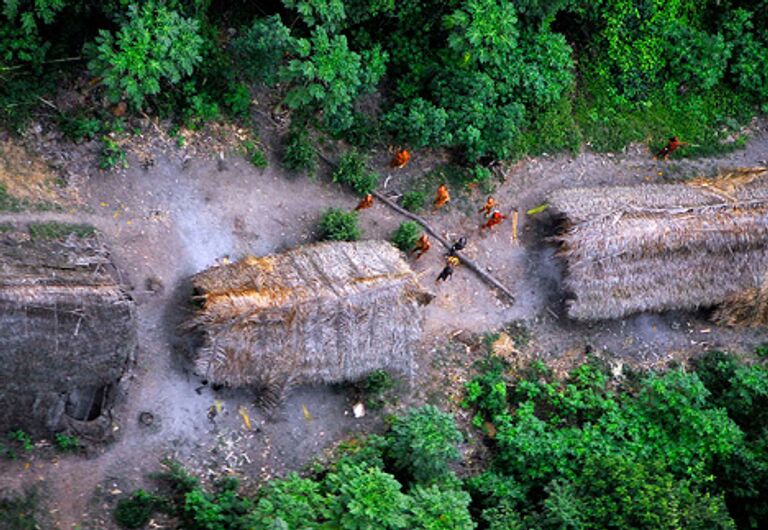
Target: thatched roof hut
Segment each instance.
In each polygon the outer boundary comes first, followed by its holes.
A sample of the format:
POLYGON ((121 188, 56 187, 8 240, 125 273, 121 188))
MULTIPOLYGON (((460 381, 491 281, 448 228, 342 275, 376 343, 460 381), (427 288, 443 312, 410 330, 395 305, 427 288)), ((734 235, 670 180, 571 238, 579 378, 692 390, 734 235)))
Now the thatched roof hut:
POLYGON ((565 232, 556 239, 561 243, 560 255, 567 265, 566 290, 574 297, 569 302, 568 313, 572 318, 590 320, 622 317, 635 312, 709 307, 740 297, 764 284, 768 268, 768 171, 764 168, 738 170, 713 179, 698 179, 684 183, 627 187, 581 188, 556 191, 548 200, 554 211, 563 217, 565 232))
POLYGON ((106 417, 120 379, 130 359, 134 357, 137 345, 134 303, 118 284, 106 249, 96 235, 32 238, 25 232, 7 232, 0 235, 0 432, 18 428, 42 436, 70 427, 81 428, 93 433, 97 422, 106 417))
POLYGON ((190 324, 204 333, 204 346, 197 352, 196 371, 211 382, 233 386, 253 386, 278 397, 289 385, 313 382, 327 383, 358 380, 375 369, 387 369, 410 376, 413 369, 413 349, 421 334, 422 314, 419 306, 430 299, 421 290, 412 271, 395 248, 383 241, 320 243, 261 258, 247 257, 235 263, 212 268, 194 276, 192 281, 202 305, 190 324))

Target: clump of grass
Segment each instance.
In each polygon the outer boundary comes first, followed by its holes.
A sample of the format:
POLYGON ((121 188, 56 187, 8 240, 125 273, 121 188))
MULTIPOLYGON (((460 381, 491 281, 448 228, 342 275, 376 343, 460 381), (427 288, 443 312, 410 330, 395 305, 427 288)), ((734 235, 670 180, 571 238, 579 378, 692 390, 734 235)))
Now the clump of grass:
POLYGON ((286 137, 284 145, 283 162, 284 167, 289 170, 298 172, 303 171, 313 175, 317 166, 317 156, 315 148, 306 129, 297 127, 292 129, 286 137))
POLYGON ((426 192, 424 191, 411 190, 404 193, 402 199, 401 204, 406 210, 417 213, 424 208, 427 196, 426 192))
POLYGON ((38 500, 38 496, 35 490, 28 490, 24 494, 5 497, 0 497, 0 528, 7 530, 35 530, 41 528, 36 519, 35 515, 37 511, 38 500))
POLYGON ((118 503, 115 509, 114 514, 115 521, 122 527, 130 529, 135 529, 144 527, 149 521, 158 503, 158 498, 142 489, 134 491, 130 497, 121 499, 118 503))
POLYGON ((352 150, 342 155, 332 175, 333 182, 337 182, 350 187, 359 195, 366 195, 370 193, 377 187, 379 178, 377 174, 367 170, 365 158, 356 150, 352 150))
POLYGON ((325 211, 320 220, 319 226, 320 240, 347 241, 351 241, 359 239, 361 235, 361 231, 358 225, 358 217, 355 211, 350 212, 336 208, 332 208, 325 211))
POLYGON ((249 160, 255 167, 262 169, 266 168, 268 165, 268 160, 262 148, 250 140, 246 140, 242 145, 243 156, 249 160))
POLYGON ((416 223, 412 221, 403 221, 398 227, 392 236, 391 240, 394 245, 398 247, 401 251, 406 252, 410 251, 415 245, 421 231, 421 227, 416 223))
POLYGON ((77 436, 60 433, 56 433, 54 437, 54 442, 57 449, 62 452, 75 452, 80 449, 81 444, 80 440, 77 436))
POLYGON ((372 410, 382 408, 386 401, 386 393, 394 387, 395 382, 391 374, 384 370, 379 369, 372 372, 365 379, 362 386, 366 396, 365 406, 372 410))
POLYGON ((102 136, 102 146, 99 157, 99 167, 103 170, 108 170, 117 167, 128 168, 128 164, 125 150, 115 141, 108 136, 102 136))
POLYGON ((32 240, 59 239, 72 234, 80 238, 87 237, 93 235, 96 231, 93 226, 84 224, 69 224, 54 222, 45 222, 43 223, 33 223, 28 226, 28 231, 32 240))
POLYGON ((72 113, 61 113, 58 118, 58 122, 59 128, 65 136, 74 142, 79 142, 85 139, 93 140, 101 131, 102 127, 102 122, 98 119, 88 115, 82 111, 72 113))

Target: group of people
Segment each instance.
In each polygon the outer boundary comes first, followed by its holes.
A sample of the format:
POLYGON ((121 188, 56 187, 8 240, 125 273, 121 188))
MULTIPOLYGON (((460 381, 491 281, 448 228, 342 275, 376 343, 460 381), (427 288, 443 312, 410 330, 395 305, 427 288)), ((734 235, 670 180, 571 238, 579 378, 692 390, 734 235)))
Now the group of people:
MULTIPOLYGON (((459 252, 465 248, 467 243, 467 238, 462 236, 452 244, 447 253, 445 265, 437 277, 435 281, 447 281, 453 274, 454 268, 460 264, 459 252)), ((483 206, 477 211, 484 215, 484 221, 479 230, 490 230, 508 217, 497 210, 497 203, 493 197, 489 196, 483 206)), ((432 212, 438 211, 452 200, 446 184, 442 182, 437 189, 432 205, 432 212)), ((431 243, 427 233, 422 233, 416 242, 410 253, 415 255, 415 260, 421 259, 431 248, 431 243)), ((407 150, 402 149, 395 152, 389 166, 395 168, 401 168, 406 166, 410 160, 411 156, 407 150)), ((356 211, 370 208, 374 202, 374 196, 369 193, 364 196, 355 208, 356 211)))
MULTIPOLYGON (((496 200, 492 196, 488 196, 485 203, 478 211, 484 218, 484 222, 480 226, 480 231, 487 230, 492 230, 494 226, 501 224, 508 217, 499 211, 496 200)), ((437 277, 436 281, 446 281, 453 275, 454 269, 460 262, 459 252, 464 249, 467 243, 467 238, 462 236, 452 244, 446 256, 446 264, 437 277)), ((688 144, 684 142, 680 142, 677 136, 672 136, 667 144, 655 155, 655 159, 667 160, 670 155, 679 148, 688 144)), ((449 191, 445 183, 441 183, 437 189, 432 211, 436 212, 445 206, 451 199, 449 191)), ((431 245, 428 234, 422 232, 410 254, 415 254, 415 260, 419 259, 431 249, 431 245)), ((404 168, 410 160, 411 156, 407 150, 401 149, 396 151, 389 165, 394 168, 404 168)), ((367 194, 359 203, 354 210, 361 210, 371 207, 374 201, 373 195, 367 194)))

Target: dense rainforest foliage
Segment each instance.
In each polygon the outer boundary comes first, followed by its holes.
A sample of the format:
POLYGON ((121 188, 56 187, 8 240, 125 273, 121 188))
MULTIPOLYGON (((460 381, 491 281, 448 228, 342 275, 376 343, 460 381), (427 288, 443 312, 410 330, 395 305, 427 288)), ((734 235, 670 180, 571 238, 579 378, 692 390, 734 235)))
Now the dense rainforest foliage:
POLYGON ((141 489, 119 502, 114 516, 125 528, 141 527, 155 512, 166 512, 187 530, 288 529, 421 529, 438 530, 597 529, 694 529, 761 528, 768 519, 768 371, 764 364, 746 364, 731 355, 714 350, 694 361, 692 369, 672 368, 664 372, 629 372, 617 377, 595 359, 574 369, 565 381, 554 378, 543 364, 536 362, 514 377, 501 358, 489 357, 479 365, 479 375, 466 385, 465 407, 474 411, 477 439, 465 442, 451 415, 428 405, 391 419, 389 432, 342 445, 330 463, 311 465, 306 472, 267 482, 254 494, 244 494, 230 478, 209 489, 171 462, 162 488, 153 494, 141 489), (471 450, 471 444, 486 444, 491 455, 467 468, 459 467, 460 447, 471 450))
MULTIPOLYGON (((189 128, 223 116, 248 121, 253 91, 264 85, 274 87, 283 108, 292 110, 294 144, 306 123, 364 148, 379 141, 396 142, 411 148, 441 147, 450 149, 460 163, 473 164, 589 144, 599 150, 617 150, 631 141, 646 141, 654 148, 674 133, 691 144, 680 151, 683 156, 711 153, 741 145, 731 133, 752 116, 768 110, 768 0, 287 0, 277 1, 151 0, 140 2, 125 0, 4 0, 0 17, 0 122, 18 130, 37 114, 51 115, 50 97, 59 86, 75 86, 84 96, 82 106, 52 112, 71 138, 94 137, 111 128, 104 101, 127 106, 127 110, 170 117, 189 128)), ((289 156, 288 164, 303 170, 313 159, 300 144, 289 156)))

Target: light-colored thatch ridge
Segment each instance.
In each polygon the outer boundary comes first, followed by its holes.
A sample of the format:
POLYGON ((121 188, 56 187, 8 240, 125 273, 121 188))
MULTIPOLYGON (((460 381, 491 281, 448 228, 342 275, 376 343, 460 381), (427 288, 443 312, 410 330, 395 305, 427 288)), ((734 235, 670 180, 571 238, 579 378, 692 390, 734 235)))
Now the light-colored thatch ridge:
POLYGON ((202 305, 189 324, 204 333, 205 343, 197 355, 196 371, 213 382, 236 386, 250 385, 272 389, 305 382, 335 382, 358 379, 375 369, 388 369, 410 375, 413 369, 413 348, 420 335, 422 315, 418 307, 421 291, 412 272, 397 250, 385 241, 321 243, 262 258, 247 257, 233 264, 212 268, 191 278, 202 305))
POLYGON ((768 174, 764 168, 741 169, 714 179, 697 179, 688 183, 590 189, 584 188, 557 191, 549 200, 552 209, 564 218, 566 232, 555 239, 562 245, 559 254, 567 264, 566 288, 575 298, 569 301, 569 316, 580 319, 618 318, 634 312, 694 308, 719 304, 759 285, 755 278, 762 278, 768 266, 768 174))

